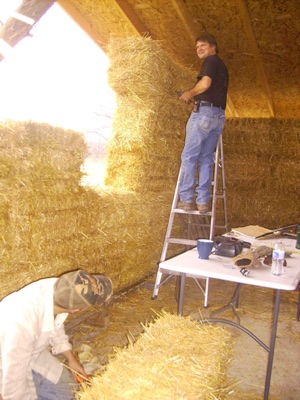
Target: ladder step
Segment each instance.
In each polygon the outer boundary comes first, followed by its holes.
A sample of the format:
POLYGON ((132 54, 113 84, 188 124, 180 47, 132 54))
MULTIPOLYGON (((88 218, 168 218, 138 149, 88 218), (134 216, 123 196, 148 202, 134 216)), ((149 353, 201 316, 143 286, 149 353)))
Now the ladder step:
POLYGON ((200 214, 198 210, 191 210, 187 211, 182 209, 176 208, 172 210, 171 213, 188 214, 190 214, 200 216, 211 216, 212 214, 212 212, 201 213, 200 214))
POLYGON ((180 244, 193 246, 197 246, 197 240, 186 239, 174 238, 169 238, 165 240, 169 243, 180 244))
MULTIPOLYGON (((210 228, 211 225, 207 223, 206 224, 194 223, 190 223, 189 225, 191 226, 207 228, 210 228)), ((218 225, 214 224, 214 227, 219 229, 221 228, 225 228, 226 230, 226 228, 225 224, 224 226, 222 225, 218 225)))
POLYGON ((225 225, 215 225, 214 224, 215 228, 221 229, 219 228, 224 228, 227 232, 227 226, 225 225))

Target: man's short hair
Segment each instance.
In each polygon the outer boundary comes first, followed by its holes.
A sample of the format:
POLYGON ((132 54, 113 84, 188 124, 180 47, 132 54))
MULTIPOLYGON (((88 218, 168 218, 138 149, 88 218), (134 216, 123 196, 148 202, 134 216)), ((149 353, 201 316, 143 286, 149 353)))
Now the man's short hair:
POLYGON ((219 53, 216 37, 210 34, 202 34, 204 35, 200 35, 196 40, 196 44, 199 41, 205 42, 210 44, 212 47, 212 45, 215 46, 216 50, 216 53, 219 53))
POLYGON ((58 278, 54 286, 54 303, 59 306, 66 309, 82 309, 92 305, 104 303, 111 297, 113 291, 112 288, 112 283, 110 279, 103 275, 91 275, 81 270, 66 273, 58 278))

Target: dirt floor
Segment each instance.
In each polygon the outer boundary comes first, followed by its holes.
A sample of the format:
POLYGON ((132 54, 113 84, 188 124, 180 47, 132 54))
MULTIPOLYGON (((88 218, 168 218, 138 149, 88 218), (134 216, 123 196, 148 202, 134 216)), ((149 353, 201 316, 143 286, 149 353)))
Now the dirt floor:
MULTIPOLYGON (((90 311, 78 316, 72 316, 65 328, 70 336, 74 346, 80 355, 84 354, 83 359, 99 370, 104 369, 105 365, 113 354, 114 348, 127 346, 128 341, 138 337, 143 330, 143 325, 153 320, 161 310, 173 313, 177 313, 177 302, 175 298, 176 288, 176 278, 174 277, 160 288, 158 298, 152 301, 152 291, 155 275, 146 282, 126 293, 115 295, 109 306, 96 312, 90 311)), ((269 400, 295 400, 300 398, 299 378, 300 374, 300 322, 296 320, 298 300, 298 291, 282 293, 270 392, 269 400)), ((230 398, 234 400, 245 399, 263 399, 264 387, 268 352, 242 330, 229 325, 221 324, 231 332, 234 345, 233 356, 227 372, 229 382, 237 382, 237 387, 231 391, 230 398)), ((269 345, 274 305, 274 291, 270 289, 259 288, 245 285, 241 288, 239 307, 237 311, 240 317, 241 325, 252 332, 267 345, 269 345)), ((216 311, 228 303, 236 287, 234 283, 210 279, 209 308, 203 308, 203 295, 192 278, 187 278, 184 311, 184 316, 190 315, 196 319, 208 318, 212 312, 216 311)), ((233 310, 229 309, 215 316, 218 318, 238 322, 233 310)))

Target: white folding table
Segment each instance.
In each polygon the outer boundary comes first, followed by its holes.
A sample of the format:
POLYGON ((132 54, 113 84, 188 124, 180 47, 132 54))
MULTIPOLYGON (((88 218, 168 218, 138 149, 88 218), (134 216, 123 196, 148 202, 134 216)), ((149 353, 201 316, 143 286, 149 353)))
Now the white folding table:
MULTIPOLYGON (((178 312, 181 316, 183 312, 185 282, 186 276, 210 278, 234 282, 238 284, 244 284, 257 286, 276 290, 276 295, 271 336, 269 347, 263 346, 269 352, 265 382, 264 400, 269 399, 269 393, 274 353, 279 312, 280 300, 282 290, 288 290, 292 291, 296 289, 300 280, 300 252, 295 249, 295 239, 283 239, 287 252, 294 252, 287 259, 287 266, 284 270, 284 274, 280 276, 275 276, 270 273, 271 269, 268 265, 257 268, 252 268, 248 276, 243 276, 240 271, 240 267, 235 267, 231 258, 227 258, 213 255, 207 260, 199 259, 196 247, 184 253, 163 262, 159 263, 159 272, 162 274, 167 273, 175 273, 181 276, 178 312)), ((273 247, 275 243, 278 239, 260 240, 248 240, 246 241, 250 241, 255 248, 262 245, 273 247)))

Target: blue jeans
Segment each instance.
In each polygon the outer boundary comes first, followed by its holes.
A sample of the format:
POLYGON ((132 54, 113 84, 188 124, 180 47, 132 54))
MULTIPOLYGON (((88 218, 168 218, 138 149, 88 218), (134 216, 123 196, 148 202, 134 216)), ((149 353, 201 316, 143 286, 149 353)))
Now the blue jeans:
POLYGON ((75 396, 74 392, 79 390, 79 385, 74 380, 71 373, 64 367, 62 374, 56 385, 45 378, 40 374, 32 370, 33 379, 36 389, 37 395, 39 400, 74 400, 75 396))
POLYGON ((187 123, 186 130, 186 136, 185 145, 181 157, 181 168, 179 190, 180 200, 184 202, 193 202, 194 198, 194 185, 197 184, 196 191, 197 193, 196 204, 208 204, 210 199, 211 190, 212 174, 214 159, 214 154, 219 136, 221 135, 225 124, 225 114, 224 110, 214 107, 199 106, 199 112, 192 112, 187 123), (199 181, 200 182, 196 183, 196 171, 198 163, 199 181))

